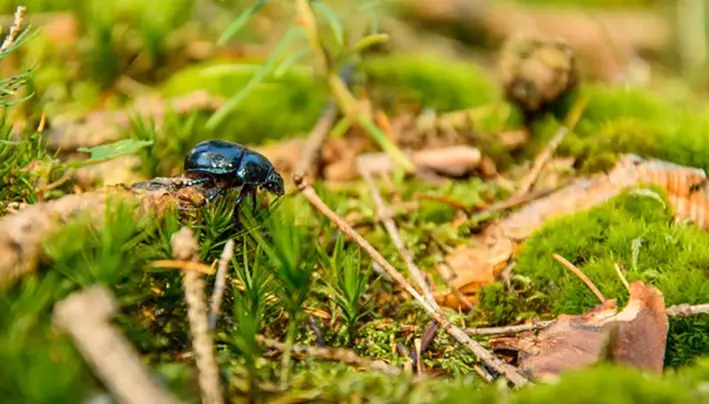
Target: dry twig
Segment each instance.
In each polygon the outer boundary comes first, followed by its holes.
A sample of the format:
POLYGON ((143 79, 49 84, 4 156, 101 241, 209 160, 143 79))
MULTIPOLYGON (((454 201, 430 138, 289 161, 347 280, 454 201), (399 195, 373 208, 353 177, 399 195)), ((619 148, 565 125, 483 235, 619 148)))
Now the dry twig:
POLYGON ((315 208, 331 220, 344 233, 357 242, 364 251, 392 278, 416 300, 443 329, 459 342, 468 348, 476 355, 478 359, 490 366, 502 375, 515 386, 519 387, 531 383, 513 367, 503 362, 473 340, 462 330, 448 321, 445 315, 439 310, 429 304, 426 299, 417 292, 408 282, 379 252, 322 201, 310 185, 303 183, 296 183, 301 192, 315 208))
POLYGON ((533 322, 525 324, 497 327, 491 327, 469 328, 465 330, 468 335, 481 336, 490 336, 514 334, 529 331, 537 330, 546 328, 553 324, 555 320, 548 320, 550 321, 533 322))
POLYGON ((106 387, 119 402, 129 404, 153 403, 158 404, 176 403, 176 399, 158 384, 143 365, 138 353, 109 321, 116 313, 118 304, 108 290, 101 286, 95 286, 73 293, 55 305, 53 317, 56 326, 71 335, 80 351, 106 387))
MULTIPOLYGON (((354 352, 348 349, 334 348, 312 347, 295 344, 291 349, 293 353, 337 361, 373 370, 381 371, 388 374, 394 375, 400 373, 399 369, 392 367, 381 361, 373 361, 359 356, 354 352)), ((269 348, 276 349, 282 352, 286 349, 285 344, 278 341, 261 336, 257 336, 257 340, 269 348)))
POLYGON ((585 283, 586 285, 602 303, 607 300, 603 295, 587 276, 578 268, 570 262, 564 258, 557 254, 553 254, 553 258, 562 264, 562 265, 573 273, 585 283))
POLYGON ((488 215, 513 208, 546 196, 551 194, 571 183, 571 181, 560 184, 558 187, 536 190, 520 195, 515 195, 505 200, 488 206, 482 209, 469 219, 474 223, 488 215))
MULTIPOLYGON (((192 343, 199 375, 199 384, 202 391, 203 402, 210 404, 220 404, 224 402, 221 390, 219 370, 214 354, 212 339, 208 329, 207 307, 204 292, 204 282, 199 271, 186 271, 183 276, 183 283, 190 327, 192 335, 192 343)), ((199 248, 192 232, 189 228, 184 227, 173 235, 171 241, 174 257, 178 260, 198 262, 199 257, 198 253, 199 248)))
POLYGON ((227 270, 234 253, 234 243, 233 239, 229 239, 225 245, 219 261, 214 289, 211 300, 211 304, 209 316, 209 331, 214 330, 219 313, 225 288, 227 270))
POLYGON ((529 173, 523 180, 522 184, 515 196, 521 196, 529 192, 544 168, 551 159, 555 151, 571 130, 573 130, 581 115, 586 106, 586 100, 582 99, 575 103, 568 115, 564 124, 559 129, 553 138, 549 142, 543 151, 537 156, 529 173))
POLYGON ((666 311, 668 316, 673 317, 685 317, 693 315, 702 314, 709 314, 709 304, 692 305, 684 304, 679 304, 667 308, 666 311))
POLYGON ((17 213, 0 218, 0 283, 7 282, 35 269, 38 264, 42 241, 51 234, 54 230, 73 218, 81 214, 91 215, 99 221, 104 218, 107 204, 122 201, 139 204, 135 213, 137 218, 151 213, 161 216, 167 211, 174 208, 188 208, 202 203, 211 190, 206 184, 184 187, 185 177, 177 177, 167 178, 159 177, 143 182, 137 183, 129 187, 121 186, 107 187, 96 191, 79 194, 68 195, 56 200, 27 206, 17 213))
MULTIPOLYGON (((545 321, 533 322, 525 324, 496 327, 491 327, 469 328, 464 331, 469 335, 474 336, 491 336, 517 334, 524 332, 538 330, 547 328, 553 324, 556 320, 549 320, 545 321)), ((667 307, 666 310, 668 317, 686 317, 701 314, 709 314, 709 304, 690 305, 688 304, 680 304, 667 307)))
POLYGON ((304 146, 304 150, 300 160, 293 174, 294 178, 304 179, 313 168, 317 159, 323 144, 332 127, 339 112, 334 102, 329 102, 309 135, 307 140, 304 146))
POLYGON ((536 158, 530 171, 523 181, 515 196, 520 197, 528 193, 536 181, 543 169, 550 160, 554 152, 559 145, 565 138, 569 131, 569 130, 566 126, 562 126, 557 132, 555 136, 551 139, 549 143, 541 153, 536 158))
POLYGON ((438 310, 440 309, 422 272, 416 264, 412 253, 405 246, 395 222, 392 218, 389 209, 385 203, 369 171, 364 164, 358 163, 358 170, 370 189, 375 204, 377 208, 377 214, 380 220, 386 229, 392 241, 399 252, 402 259, 405 263, 412 277, 417 284, 430 305, 438 310))

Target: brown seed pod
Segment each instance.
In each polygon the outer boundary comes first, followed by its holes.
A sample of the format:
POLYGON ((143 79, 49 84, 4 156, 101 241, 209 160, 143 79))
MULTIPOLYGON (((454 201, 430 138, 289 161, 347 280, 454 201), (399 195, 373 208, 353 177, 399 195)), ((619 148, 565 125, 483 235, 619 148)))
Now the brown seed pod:
POLYGON ((557 38, 526 36, 516 36, 508 39, 504 44, 501 51, 499 66, 501 80, 507 97, 528 112, 535 112, 553 103, 578 83, 578 75, 574 53, 563 39, 557 38))

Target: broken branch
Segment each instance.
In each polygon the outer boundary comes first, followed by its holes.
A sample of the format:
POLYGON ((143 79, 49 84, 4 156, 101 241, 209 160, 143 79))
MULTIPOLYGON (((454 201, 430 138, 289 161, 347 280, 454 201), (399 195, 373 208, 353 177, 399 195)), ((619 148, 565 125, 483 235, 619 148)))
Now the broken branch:
POLYGON ((128 404, 150 403, 165 404, 177 402, 172 396, 158 384, 143 365, 138 353, 109 321, 116 312, 118 305, 111 293, 102 286, 94 286, 87 289, 73 293, 55 305, 53 316, 54 322, 58 328, 70 334, 79 350, 114 397, 120 402, 128 404))

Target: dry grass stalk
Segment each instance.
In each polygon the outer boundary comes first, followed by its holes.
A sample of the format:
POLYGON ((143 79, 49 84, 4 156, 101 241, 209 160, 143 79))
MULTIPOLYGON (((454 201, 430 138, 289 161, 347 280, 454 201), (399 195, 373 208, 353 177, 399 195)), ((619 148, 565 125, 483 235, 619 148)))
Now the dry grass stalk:
POLYGON ((358 170, 370 189, 373 199, 377 209, 377 214, 407 267, 411 276, 417 284, 430 305, 440 311, 440 309, 430 288, 427 283, 423 273, 414 261, 413 255, 405 246, 395 222, 392 218, 391 212, 384 201, 369 171, 361 162, 358 166, 358 170))
POLYGON ((619 264, 615 263, 614 268, 621 281, 624 285, 627 291, 630 291, 630 285, 628 281, 625 276, 624 276, 620 267, 619 264))
POLYGON ((3 42, 0 46, 0 53, 5 52, 11 47, 18 35, 21 30, 21 26, 24 16, 27 7, 21 5, 17 7, 14 17, 13 22, 11 26, 8 34, 5 38, 3 42))
POLYGON ((55 325, 72 336, 79 350, 110 392, 118 402, 129 404, 153 403, 157 404, 177 403, 176 399, 156 382, 144 366, 137 352, 109 321, 117 310, 117 303, 110 292, 102 286, 95 286, 72 294, 55 305, 53 317, 55 325))
POLYGON ((315 208, 326 216, 342 231, 351 238, 393 279, 415 299, 443 329, 460 343, 472 351, 480 361, 484 362, 505 377, 516 387, 521 387, 531 382, 521 374, 513 367, 503 362, 473 340, 461 329, 449 322, 444 314, 428 303, 426 299, 417 292, 408 282, 379 252, 322 201, 311 186, 303 183, 298 183, 301 192, 315 208))
MULTIPOLYGON (((185 271, 183 278, 183 283, 194 352, 197 366, 199 370, 199 384, 202 391, 203 402, 209 404, 222 404, 224 401, 221 390, 219 370, 214 354, 212 339, 208 329, 208 320, 206 300, 204 290, 205 285, 200 272, 196 271, 185 271)), ((198 262, 199 258, 199 247, 190 228, 184 227, 172 236, 171 242, 174 258, 178 260, 198 262)))
POLYGON ((602 303, 607 300, 600 291, 582 271, 570 262, 564 258, 557 254, 553 254, 553 258, 562 264, 562 265, 573 273, 585 283, 586 285, 602 303))
POLYGON ((234 243, 233 239, 229 239, 226 244, 220 257, 216 277, 214 289, 211 300, 211 305, 209 315, 209 321, 208 325, 210 331, 214 330, 219 314, 225 288, 227 270, 234 253, 234 243))
POLYGON ((315 174, 311 171, 315 165, 323 145, 333 125, 338 114, 338 110, 336 106, 333 102, 329 102, 316 124, 310 133, 306 142, 304 148, 301 158, 293 174, 294 178, 304 179, 308 174, 315 174))

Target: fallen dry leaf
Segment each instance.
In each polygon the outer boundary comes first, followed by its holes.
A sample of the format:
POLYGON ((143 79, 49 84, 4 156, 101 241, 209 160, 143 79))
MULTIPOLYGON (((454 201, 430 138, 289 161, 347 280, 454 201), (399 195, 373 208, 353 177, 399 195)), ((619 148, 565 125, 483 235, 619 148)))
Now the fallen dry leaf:
POLYGON ((668 328, 668 320, 662 293, 651 285, 636 280, 630 286, 630 300, 624 309, 618 314, 616 299, 607 300, 582 315, 560 315, 551 326, 541 331, 536 337, 532 330, 514 337, 504 337, 491 340, 490 345, 497 351, 516 351, 518 367, 531 380, 548 381, 554 380, 564 371, 586 367, 605 360, 634 367, 646 371, 661 373, 663 366, 668 328))
POLYGON ((611 357, 615 362, 628 365, 648 371, 658 373, 662 373, 669 324, 663 295, 657 288, 639 281, 630 284, 630 300, 624 309, 614 317, 607 321, 614 322, 616 327, 611 331, 611 357))
POLYGON ((617 313, 616 300, 608 300, 582 315, 560 315, 552 326, 540 332, 532 347, 520 351, 519 358, 519 368, 525 375, 533 380, 547 381, 556 378, 562 371, 582 368, 596 363, 603 359, 606 353, 609 337, 605 324, 606 319, 617 313))
MULTIPOLYGON (((446 265, 452 272, 452 276, 448 279, 448 283, 452 288, 456 288, 460 293, 468 299, 468 303, 472 305, 477 304, 477 293, 482 286, 492 284, 513 254, 515 250, 515 244, 512 239, 505 236, 501 227, 493 225, 486 229, 475 241, 477 245, 473 247, 459 246, 449 253, 445 258, 446 265)), ((437 303, 450 307, 461 308, 465 307, 454 293, 436 295, 437 303)))

